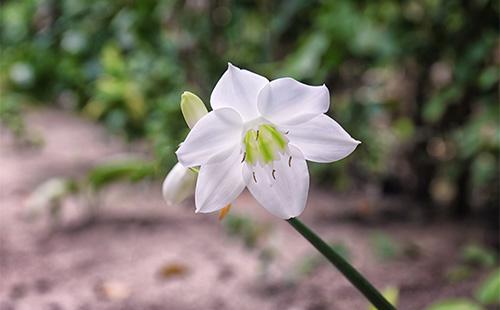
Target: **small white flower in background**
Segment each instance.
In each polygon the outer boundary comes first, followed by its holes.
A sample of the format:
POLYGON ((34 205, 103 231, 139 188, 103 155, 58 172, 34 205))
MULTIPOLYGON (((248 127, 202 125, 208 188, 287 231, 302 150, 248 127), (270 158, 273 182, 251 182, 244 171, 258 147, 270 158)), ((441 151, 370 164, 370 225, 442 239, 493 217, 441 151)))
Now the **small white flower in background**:
MULTIPOLYGON (((171 205, 175 205, 180 203, 187 198, 194 194, 197 177, 197 173, 191 169, 177 163, 168 174, 163 183, 162 188, 162 193, 166 202, 171 205)), ((207 114, 208 112, 201 99, 194 94, 189 92, 184 92, 181 96, 181 109, 186 122, 191 129, 197 122, 197 121, 207 114)))
POLYGON ((261 205, 274 215, 286 219, 298 216, 305 208, 309 186, 309 174, 306 160, 323 163, 337 161, 349 155, 360 142, 354 139, 336 122, 325 114, 329 110, 330 100, 329 92, 326 86, 311 86, 303 84, 291 78, 280 78, 270 82, 264 77, 229 64, 227 69, 213 90, 210 100, 213 110, 198 120, 176 153, 180 164, 184 167, 200 167, 195 193, 196 212, 208 213, 222 209, 235 200, 246 187, 261 205))
POLYGON ((48 214, 53 220, 57 220, 60 212, 62 200, 67 196, 75 192, 76 191, 75 184, 70 180, 62 178, 52 178, 45 181, 35 188, 33 192, 27 197, 24 204, 25 208, 23 214, 24 218, 30 220, 35 219, 46 214, 48 214))

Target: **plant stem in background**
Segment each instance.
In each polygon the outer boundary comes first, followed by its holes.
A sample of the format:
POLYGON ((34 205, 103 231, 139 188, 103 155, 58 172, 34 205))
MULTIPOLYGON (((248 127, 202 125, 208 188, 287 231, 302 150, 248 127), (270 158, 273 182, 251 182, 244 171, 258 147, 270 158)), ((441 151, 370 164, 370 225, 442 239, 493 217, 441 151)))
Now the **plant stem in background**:
POLYGON ((325 242, 315 233, 299 220, 296 218, 292 218, 286 221, 290 224, 305 238, 322 254, 359 290, 378 310, 393 310, 396 308, 385 299, 381 293, 350 264, 338 254, 325 242))

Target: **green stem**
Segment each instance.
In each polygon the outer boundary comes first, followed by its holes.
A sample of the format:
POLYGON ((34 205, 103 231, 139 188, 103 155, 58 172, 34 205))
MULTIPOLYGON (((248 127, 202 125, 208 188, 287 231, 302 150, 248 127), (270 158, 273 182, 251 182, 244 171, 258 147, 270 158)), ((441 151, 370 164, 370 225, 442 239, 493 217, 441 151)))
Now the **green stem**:
POLYGON ((395 310, 395 307, 391 305, 375 287, 366 279, 351 265, 331 248, 330 246, 304 224, 296 218, 292 218, 287 221, 322 254, 359 290, 378 310, 395 310))

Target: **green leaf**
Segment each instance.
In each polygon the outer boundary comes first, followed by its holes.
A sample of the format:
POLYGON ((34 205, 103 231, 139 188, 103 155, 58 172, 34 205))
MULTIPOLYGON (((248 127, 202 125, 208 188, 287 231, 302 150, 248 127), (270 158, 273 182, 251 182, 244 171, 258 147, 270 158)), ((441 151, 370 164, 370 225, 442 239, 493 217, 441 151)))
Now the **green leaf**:
POLYGON ((448 300, 440 301, 436 303, 435 303, 426 309, 429 310, 482 310, 483 308, 479 305, 478 305, 473 302, 466 299, 450 299, 448 300))
POLYGON ((500 304, 500 269, 495 270, 485 281, 476 292, 475 296, 477 300, 478 300, 483 304, 487 305, 494 304, 500 304))
POLYGON ((153 175, 155 170, 153 164, 149 162, 136 160, 129 160, 125 161, 113 162, 112 163, 100 165, 93 168, 88 174, 88 183, 96 190, 98 190, 105 186, 118 181, 128 180, 133 182, 141 180, 148 176, 153 175))

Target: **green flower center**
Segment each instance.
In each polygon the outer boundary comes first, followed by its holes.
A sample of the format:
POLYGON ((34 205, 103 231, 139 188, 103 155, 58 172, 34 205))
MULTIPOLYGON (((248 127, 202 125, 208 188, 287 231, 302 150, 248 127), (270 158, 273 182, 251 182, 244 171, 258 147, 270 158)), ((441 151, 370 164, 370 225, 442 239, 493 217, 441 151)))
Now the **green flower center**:
POLYGON ((261 124, 257 130, 253 129, 248 130, 245 135, 243 140, 244 148, 244 156, 243 161, 251 165, 261 162, 263 164, 268 164, 278 159, 279 159, 279 154, 284 152, 287 148, 288 140, 283 133, 277 130, 274 126, 267 124, 261 124))

